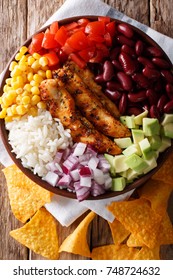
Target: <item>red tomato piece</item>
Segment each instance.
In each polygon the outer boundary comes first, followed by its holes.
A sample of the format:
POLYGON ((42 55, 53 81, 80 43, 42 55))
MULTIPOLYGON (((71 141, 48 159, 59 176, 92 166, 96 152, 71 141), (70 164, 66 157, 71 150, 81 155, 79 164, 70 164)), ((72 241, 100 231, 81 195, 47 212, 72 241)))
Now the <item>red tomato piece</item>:
POLYGON ((55 35, 55 39, 62 47, 64 45, 67 39, 67 31, 65 27, 63 26, 61 26, 59 30, 58 30, 55 35))
POLYGON ((104 37, 100 35, 90 34, 89 33, 88 38, 91 42, 92 41, 100 43, 103 43, 105 39, 104 38, 104 37))
POLYGON ((104 35, 105 33, 105 23, 102 21, 93 21, 95 22, 90 22, 86 25, 85 30, 86 33, 89 34, 100 35, 104 35))
POLYGON ((102 51, 100 50, 96 50, 96 53, 94 57, 89 60, 89 62, 94 63, 100 63, 102 60, 104 56, 103 55, 102 51))
POLYGON ((42 47, 46 49, 51 49, 55 48, 60 46, 59 45, 58 43, 54 38, 54 34, 49 33, 45 33, 43 39, 42 43, 42 47))
POLYGON ((69 45, 70 46, 74 49, 77 50, 81 50, 87 47, 88 43, 88 41, 87 36, 83 33, 85 32, 79 31, 77 32, 76 32, 70 36, 67 40, 67 42, 69 45))
POLYGON ((105 23, 109 23, 110 21, 110 17, 104 16, 99 16, 98 19, 98 21, 103 21, 105 23))
POLYGON ((44 33, 42 31, 41 33, 35 34, 32 38, 32 44, 33 48, 35 51, 36 52, 40 51, 42 47, 42 42, 44 37, 44 33))
POLYGON ((103 56, 104 57, 110 56, 109 55, 109 50, 107 46, 104 45, 106 44, 98 44, 100 43, 96 44, 96 49, 101 51, 103 56))
POLYGON ((104 38, 106 45, 107 46, 112 46, 112 38, 110 34, 111 33, 106 32, 108 33, 105 33, 104 38))
POLYGON ((77 22, 73 22, 65 25, 63 26, 65 27, 67 31, 74 29, 78 26, 77 22))
POLYGON ((87 62, 92 58, 94 57, 95 53, 95 47, 91 47, 87 48, 83 50, 79 51, 79 53, 78 53, 83 60, 87 62))
POLYGON ((48 52, 50 53, 44 54, 44 58, 45 56, 48 60, 48 66, 54 66, 58 64, 59 62, 59 58, 57 54, 53 51, 48 52))
POLYGON ((86 66, 86 62, 80 58, 77 54, 73 53, 71 53, 69 57, 81 68, 84 68, 86 66))
POLYGON ((28 52, 32 55, 33 53, 37 52, 34 47, 33 43, 31 41, 31 43, 28 48, 28 52))
POLYGON ((55 34, 58 30, 59 28, 58 21, 53 22, 50 26, 50 32, 51 34, 55 34))
POLYGON ((79 31, 82 31, 84 34, 85 30, 85 27, 83 26, 78 26, 78 27, 72 30, 69 30, 68 33, 68 37, 69 37, 73 34, 79 31))
POLYGON ((60 60, 60 63, 65 63, 68 58, 68 56, 61 48, 58 53, 58 56, 60 60))
POLYGON ((69 45, 67 41, 62 48, 63 52, 64 52, 68 55, 76 51, 76 50, 69 45))
POLYGON ((107 24, 106 25, 106 32, 111 33, 109 34, 113 37, 116 33, 116 30, 115 21, 113 21, 107 24))
POLYGON ((79 26, 83 26, 84 28, 90 21, 89 20, 85 18, 82 18, 77 21, 77 22, 79 26))

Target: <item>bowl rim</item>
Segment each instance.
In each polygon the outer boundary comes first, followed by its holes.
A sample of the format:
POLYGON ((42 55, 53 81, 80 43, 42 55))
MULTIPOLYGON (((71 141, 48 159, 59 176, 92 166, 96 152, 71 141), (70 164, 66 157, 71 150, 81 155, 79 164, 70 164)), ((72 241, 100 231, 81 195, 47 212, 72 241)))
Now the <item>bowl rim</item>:
MULTIPOLYGON (((77 199, 76 194, 65 189, 61 189, 58 187, 54 187, 50 185, 50 184, 43 180, 39 176, 34 174, 30 169, 25 168, 22 164, 20 159, 17 159, 15 153, 12 152, 12 148, 8 141, 8 133, 5 127, 5 121, 2 119, 0 119, 0 135, 6 150, 8 154, 12 160, 17 166, 27 177, 40 186, 57 195, 73 199, 77 199)), ((136 188, 140 187, 150 179, 161 167, 166 160, 169 154, 173 152, 173 140, 171 146, 164 151, 164 152, 160 154, 157 160, 157 166, 152 170, 146 174, 140 177, 132 183, 126 186, 123 191, 106 191, 105 193, 95 197, 90 195, 90 196, 84 200, 100 200, 119 196, 126 193, 136 189, 136 188)), ((111 21, 115 21, 118 23, 125 23, 133 28, 133 30, 143 37, 152 45, 162 50, 165 58, 169 61, 172 67, 172 62, 162 48, 147 34, 141 30, 134 26, 128 23, 121 20, 110 17, 111 21)), ((20 50, 20 46, 14 53, 11 57, 6 66, 1 77, 0 86, 0 97, 3 93, 3 87, 5 83, 6 78, 9 77, 9 72, 10 74, 9 68, 10 64, 14 59, 17 52, 20 50)), ((82 18, 86 18, 92 21, 96 20, 100 15, 93 16, 95 15, 82 15, 80 16, 75 16, 63 19, 58 21, 60 26, 82 18)), ((28 46, 32 40, 32 36, 38 33, 43 32, 52 24, 50 24, 43 27, 37 31, 26 40, 21 46, 28 46)))

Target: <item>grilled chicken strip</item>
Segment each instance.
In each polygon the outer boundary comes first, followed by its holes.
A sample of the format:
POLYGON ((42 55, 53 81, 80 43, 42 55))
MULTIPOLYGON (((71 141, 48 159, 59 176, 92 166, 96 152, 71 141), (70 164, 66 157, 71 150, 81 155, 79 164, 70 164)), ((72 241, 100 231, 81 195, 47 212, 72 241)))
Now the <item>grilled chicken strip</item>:
POLYGON ((81 142, 92 145, 99 153, 108 153, 112 155, 120 154, 121 150, 114 142, 104 135, 96 130, 93 126, 85 117, 81 116, 80 112, 76 110, 74 100, 70 94, 67 90, 58 86, 58 81, 53 79, 48 79, 50 80, 45 80, 41 83, 40 87, 40 91, 42 100, 46 101, 49 110, 52 116, 56 118, 59 118, 64 127, 70 129, 72 138, 76 142, 81 142))
POLYGON ((61 68, 53 73, 54 78, 58 81, 60 86, 64 85, 64 86, 70 93, 74 99, 76 105, 80 110, 85 117, 93 124, 95 128, 107 136, 119 138, 124 137, 130 136, 130 132, 128 128, 122 124, 119 120, 115 119, 104 107, 100 101, 85 85, 80 77, 76 73, 69 70, 65 68, 61 68))
POLYGON ((102 91, 101 86, 97 84, 94 80, 94 76, 93 74, 88 68, 82 69, 75 64, 74 62, 70 61, 68 61, 65 66, 65 67, 69 68, 72 72, 76 72, 77 76, 78 74, 79 76, 85 84, 99 99, 102 104, 113 117, 118 118, 121 116, 117 107, 102 91))

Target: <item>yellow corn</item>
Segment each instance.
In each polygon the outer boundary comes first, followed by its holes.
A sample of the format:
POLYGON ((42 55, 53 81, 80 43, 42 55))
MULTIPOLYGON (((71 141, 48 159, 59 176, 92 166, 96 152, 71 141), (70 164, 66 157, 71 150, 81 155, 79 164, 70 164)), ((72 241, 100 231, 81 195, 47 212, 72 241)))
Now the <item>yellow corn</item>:
POLYGON ((28 50, 28 48, 26 46, 22 46, 20 49, 20 52, 23 56, 28 50))
POLYGON ((48 65, 48 59, 45 57, 40 57, 39 62, 40 65, 43 66, 43 67, 48 65))
POLYGON ((28 112, 29 112, 29 114, 33 116, 37 116, 37 114, 38 110, 36 106, 34 106, 30 108, 28 112))
POLYGON ((52 74, 51 70, 47 70, 46 73, 46 77, 47 79, 51 79, 52 78, 52 74))
POLYGON ((35 70, 35 71, 39 71, 38 70, 40 67, 39 61, 37 60, 33 62, 31 66, 31 68, 35 70))
POLYGON ((35 59, 31 56, 29 56, 27 61, 28 63, 28 65, 32 65, 35 61, 35 59))
POLYGON ((46 109, 46 103, 42 101, 41 101, 37 103, 37 107, 40 109, 46 109))
POLYGON ((34 81, 40 84, 43 80, 43 79, 39 74, 35 74, 33 77, 34 81))
POLYGON ((29 96, 23 96, 22 99, 22 104, 25 105, 29 104, 31 100, 29 96))
POLYGON ((20 105, 16 107, 16 111, 18 115, 23 115, 27 112, 26 108, 22 105, 20 105))
POLYGON ((27 91, 27 92, 31 92, 31 90, 32 86, 28 83, 26 84, 25 85, 23 89, 27 91))
POLYGON ((41 70, 38 70, 38 75, 42 77, 44 80, 46 78, 46 74, 45 71, 41 70))
POLYGON ((42 56, 37 53, 33 53, 32 57, 33 56, 36 60, 39 60, 41 57, 42 56))
POLYGON ((16 61, 12 61, 10 64, 9 69, 11 71, 13 71, 15 66, 18 65, 16 61))
POLYGON ((3 108, 0 113, 0 119, 2 119, 6 117, 7 109, 5 108, 3 108))
POLYGON ((11 116, 6 116, 5 118, 5 122, 11 122, 13 119, 13 117, 11 116))
POLYGON ((40 91, 38 87, 37 86, 33 86, 31 89, 32 94, 35 95, 39 95, 40 93, 40 91))
POLYGON ((19 61, 22 57, 23 54, 19 52, 19 53, 16 54, 15 59, 15 60, 19 61))

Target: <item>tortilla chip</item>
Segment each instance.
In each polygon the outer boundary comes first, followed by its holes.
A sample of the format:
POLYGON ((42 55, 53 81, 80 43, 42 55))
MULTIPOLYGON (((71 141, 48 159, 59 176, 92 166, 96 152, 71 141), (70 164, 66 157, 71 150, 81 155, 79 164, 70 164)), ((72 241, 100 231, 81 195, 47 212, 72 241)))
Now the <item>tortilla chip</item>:
POLYGON ((11 208, 14 215, 17 219, 23 223, 24 223, 35 214, 36 211, 42 207, 45 203, 49 203, 51 200, 51 192, 50 192, 43 188, 38 185, 27 177, 15 164, 4 169, 3 170, 7 183, 10 202, 11 208))
POLYGON ((149 248, 145 246, 141 248, 141 249, 136 255, 134 259, 137 260, 160 260, 160 247, 156 247, 152 249, 149 249, 149 248))
POLYGON ((173 226, 171 221, 167 213, 166 213, 162 220, 159 230, 158 239, 157 238, 157 243, 158 247, 160 245, 164 245, 173 244, 173 226))
POLYGON ((63 242, 60 247, 59 252, 65 251, 70 253, 77 254, 82 255, 80 256, 90 257, 90 250, 87 241, 87 233, 88 227, 91 221, 92 221, 96 214, 94 212, 90 212, 82 221, 77 227, 72 234, 69 235, 63 242))
POLYGON ((144 243, 144 244, 150 248, 151 248, 155 247, 158 231, 160 224, 161 218, 156 212, 151 209, 150 204, 146 199, 140 198, 139 199, 135 199, 130 201, 124 201, 112 202, 108 207, 108 208, 115 216, 124 226, 124 227, 132 233, 136 235, 140 242, 144 243))
POLYGON ((134 234, 131 234, 128 239, 126 243, 128 247, 140 247, 144 246, 144 243, 143 243, 139 240, 137 238, 134 234))
POLYGON ((165 183, 162 181, 155 180, 151 179, 146 183, 138 190, 140 197, 146 199, 150 201, 152 209, 158 214, 162 216, 165 215, 167 209, 168 201, 168 200, 173 189, 173 184, 165 183))
POLYGON ((10 234, 12 237, 25 246, 32 250, 36 253, 41 255, 46 258, 51 259, 58 259, 59 255, 58 250, 59 249, 58 242, 57 228, 57 224, 53 216, 43 207, 44 208, 39 209, 32 219, 22 227, 18 229, 11 231, 10 234))
POLYGON ((167 159, 159 170, 154 174, 152 178, 156 180, 160 180, 166 183, 170 183, 173 187, 173 152, 171 153, 170 153, 167 159))
POLYGON ((97 247, 92 250, 91 257, 94 260, 133 260, 138 252, 138 249, 133 248, 129 248, 126 244, 117 245, 111 244, 113 245, 108 245, 97 247))
POLYGON ((117 219, 113 219, 115 220, 111 223, 109 221, 108 223, 110 227, 114 243, 115 244, 119 244, 123 242, 128 236, 130 233, 117 219))

